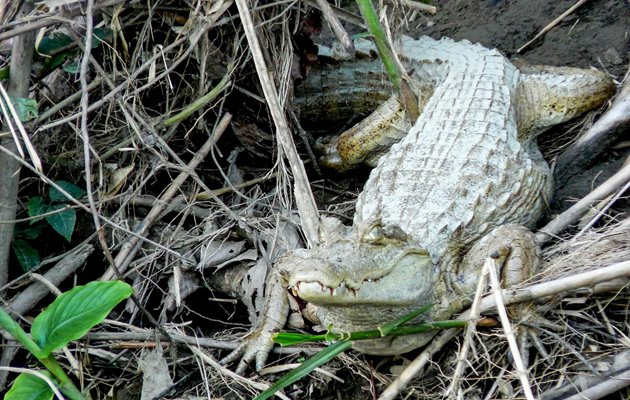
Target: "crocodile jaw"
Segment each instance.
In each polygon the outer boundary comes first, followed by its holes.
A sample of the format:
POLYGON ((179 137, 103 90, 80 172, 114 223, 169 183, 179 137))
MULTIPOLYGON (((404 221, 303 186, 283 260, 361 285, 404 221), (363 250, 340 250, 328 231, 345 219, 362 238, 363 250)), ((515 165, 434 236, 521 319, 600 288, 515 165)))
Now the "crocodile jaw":
POLYGON ((392 246, 374 246, 363 244, 354 245, 341 243, 320 253, 320 257, 301 258, 299 253, 285 261, 293 264, 293 271, 289 278, 289 283, 294 292, 301 298, 316 305, 325 305, 346 306, 359 304, 389 307, 401 307, 417 305, 430 302, 435 276, 432 261, 426 253, 405 247, 399 248, 392 246))

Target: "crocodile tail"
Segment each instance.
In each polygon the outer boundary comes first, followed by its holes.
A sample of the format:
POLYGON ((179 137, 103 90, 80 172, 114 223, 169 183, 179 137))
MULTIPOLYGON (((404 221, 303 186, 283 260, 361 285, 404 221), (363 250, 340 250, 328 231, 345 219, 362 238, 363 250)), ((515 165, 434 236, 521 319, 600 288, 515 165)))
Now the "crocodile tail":
POLYGON ((519 139, 526 140, 532 138, 548 129, 554 125, 567 121, 585 112, 601 106, 615 92, 615 85, 609 76, 599 70, 567 67, 559 67, 519 64, 518 67, 521 72, 516 101, 517 106, 519 139))

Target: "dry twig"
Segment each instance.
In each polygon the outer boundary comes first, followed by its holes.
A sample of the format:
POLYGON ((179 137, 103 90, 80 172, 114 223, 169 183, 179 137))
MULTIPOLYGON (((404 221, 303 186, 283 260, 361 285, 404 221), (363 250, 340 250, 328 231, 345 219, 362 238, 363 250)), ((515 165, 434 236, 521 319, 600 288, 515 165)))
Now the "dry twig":
POLYGON ((319 238, 319 214, 317 208, 302 161, 300 159, 289 131, 288 125, 275 88, 261 50, 248 5, 246 0, 236 0, 237 5, 243 26, 254 61, 257 73, 275 125, 279 141, 289 162, 294 179, 294 193, 303 230, 309 246, 317 245, 319 238))
POLYGON ((559 23, 566 17, 572 13, 578 8, 587 2, 589 0, 578 0, 575 4, 562 14, 551 22, 546 26, 532 39, 518 49, 516 53, 519 53, 543 35, 554 27, 559 23))

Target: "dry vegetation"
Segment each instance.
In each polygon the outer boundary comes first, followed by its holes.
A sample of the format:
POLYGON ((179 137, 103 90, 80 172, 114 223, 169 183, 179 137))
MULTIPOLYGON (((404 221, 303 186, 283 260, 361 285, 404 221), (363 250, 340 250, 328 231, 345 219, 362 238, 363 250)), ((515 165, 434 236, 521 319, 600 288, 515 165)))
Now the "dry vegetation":
MULTIPOLYGON (((134 285, 137 300, 117 309, 110 319, 64 353, 64 363, 94 398, 139 399, 142 386, 164 389, 159 398, 251 398, 278 375, 240 377, 216 362, 246 332, 261 306, 263 281, 277 256, 312 239, 317 223, 309 182, 296 156, 305 160, 320 207, 351 215, 353 194, 319 178, 310 161, 309 135, 297 128, 292 105, 292 82, 304 72, 300 67, 313 53, 302 42, 316 31, 309 1, 261 2, 249 8, 266 70, 256 69, 237 5, 231 0, 179 2, 97 1, 93 10, 95 29, 105 32, 103 41, 85 58, 85 4, 71 1, 65 7, 52 0, 42 2, 27 17, 16 15, 18 2, 6 2, 0 30, 0 59, 8 65, 11 39, 28 30, 47 37, 59 32, 72 40, 57 52, 67 56, 59 68, 46 70, 43 56, 37 56, 29 94, 39 102, 39 117, 25 124, 44 171, 34 169, 31 157, 22 158, 17 219, 27 218, 25 209, 30 197, 45 194, 54 182, 65 179, 94 194, 67 202, 79 212, 71 242, 66 242, 49 228, 35 243, 45 261, 35 270, 22 276, 13 257, 10 282, 2 288, 6 308, 26 319, 50 301, 50 285, 62 290, 97 279, 124 279, 134 285), (225 272, 228 266, 242 266, 227 277, 244 283, 237 296, 247 299, 245 308, 209 287, 221 283, 215 272, 225 272), (271 90, 260 83, 265 72, 272 78, 271 90)), ((543 399, 569 399, 577 391, 602 383, 614 391, 623 387, 616 378, 630 368, 627 271, 617 279, 583 286, 587 288, 537 299, 540 314, 548 320, 535 327, 543 355, 531 351, 529 381, 535 393, 543 399)), ((452 383, 452 395, 461 398, 523 397, 522 391, 501 328, 480 328, 465 340, 473 340, 463 371, 454 373, 458 351, 464 339, 451 340, 424 368, 424 375, 403 388, 404 398, 440 398, 452 383)), ((570 235, 544 249, 544 271, 529 284, 539 284, 590 272, 615 264, 630 261, 630 223, 613 208, 577 237, 570 235)), ((406 361, 367 357, 350 352, 284 392, 288 398, 376 398, 388 386, 406 361)), ((1 365, 35 366, 30 358, 5 342, 1 365)), ((280 368, 296 361, 296 357, 271 357, 280 368)), ((617 185, 606 193, 617 193, 617 185)))

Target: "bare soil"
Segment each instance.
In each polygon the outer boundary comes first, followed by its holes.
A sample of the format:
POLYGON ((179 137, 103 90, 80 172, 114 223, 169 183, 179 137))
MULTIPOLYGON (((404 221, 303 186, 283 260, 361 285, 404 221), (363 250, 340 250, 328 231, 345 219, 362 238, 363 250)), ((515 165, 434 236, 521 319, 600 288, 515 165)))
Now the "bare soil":
POLYGON ((460 40, 465 39, 482 44, 487 47, 499 49, 510 58, 519 57, 531 63, 563 66, 588 67, 593 66, 607 71, 618 78, 622 78, 628 67, 628 36, 630 32, 630 5, 627 1, 615 0, 602 0, 588 2, 566 18, 546 34, 518 54, 518 49, 530 40, 544 27, 574 4, 574 0, 549 1, 545 0, 505 0, 483 1, 446 0, 433 2, 439 9, 438 14, 424 19, 433 26, 419 26, 417 32, 435 37, 446 36, 460 40))

